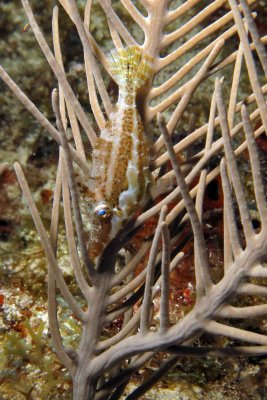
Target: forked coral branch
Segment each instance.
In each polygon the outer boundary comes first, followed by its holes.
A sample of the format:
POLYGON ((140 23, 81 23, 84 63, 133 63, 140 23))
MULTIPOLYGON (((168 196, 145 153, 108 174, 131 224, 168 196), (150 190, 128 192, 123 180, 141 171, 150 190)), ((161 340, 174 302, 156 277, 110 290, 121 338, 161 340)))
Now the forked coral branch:
POLYGON ((139 43, 130 29, 124 23, 110 0, 98 0, 105 15, 113 49, 107 56, 90 31, 90 22, 93 17, 92 1, 88 0, 82 17, 74 0, 60 0, 60 4, 74 23, 83 48, 85 78, 92 112, 100 133, 98 137, 67 79, 60 46, 59 9, 54 7, 52 29, 54 53, 49 48, 27 0, 21 0, 37 40, 58 81, 58 88, 52 92, 52 103, 56 121, 56 128, 44 116, 0 66, 0 76, 24 105, 55 139, 60 149, 49 236, 46 231, 33 199, 21 166, 16 162, 15 169, 19 183, 40 237, 48 262, 48 309, 50 330, 55 351, 73 379, 73 396, 74 400, 121 398, 134 374, 159 352, 171 353, 158 369, 126 398, 138 399, 176 364, 179 356, 226 356, 266 354, 267 338, 260 330, 256 333, 238 324, 238 320, 265 317, 267 305, 257 297, 267 296, 267 290, 262 279, 267 277, 265 262, 267 253, 267 204, 255 139, 267 129, 266 95, 267 85, 261 85, 253 55, 256 50, 265 75, 267 70, 264 41, 255 30, 254 14, 248 8, 255 0, 228 0, 231 10, 203 29, 197 29, 225 4, 226 0, 215 0, 201 9, 200 0, 188 0, 171 11, 168 0, 140 2, 148 15, 144 15, 132 0, 121 0, 121 7, 144 33, 143 43, 139 43), (213 276, 205 231, 205 188, 219 174, 221 179, 224 201, 220 211, 224 225, 224 263, 220 279, 213 276), (176 143, 177 129, 201 84, 230 63, 235 63, 231 81, 230 99, 223 94, 223 78, 216 78, 214 92, 211 88, 208 121, 176 143), (178 272, 184 257, 184 238, 194 244, 195 301, 182 318, 173 318, 170 301, 172 271, 178 272), (82 327, 78 348, 67 347, 61 334, 56 293, 57 289, 82 327), (64 229, 73 276, 83 297, 82 307, 67 285, 57 259, 60 207, 63 207, 64 229), (248 148, 255 198, 261 229, 254 228, 242 178, 238 168, 238 158, 248 148), (214 336, 220 335, 242 343, 224 348, 195 345, 204 333, 214 336), (154 122, 159 134, 152 147, 153 159, 148 173, 148 147, 144 133, 154 122), (244 59, 252 91, 238 102, 244 59), (114 80, 119 88, 118 101, 113 105, 102 71, 114 80), (222 58, 221 51, 234 37, 239 49, 222 58), (93 147, 91 168, 82 138, 82 130, 93 147), (237 297, 255 296, 255 305, 238 301, 237 297), (107 328, 120 321, 120 329, 115 332, 107 328), (67 134, 70 127, 73 140, 74 146, 68 142, 67 134), (178 19, 189 15, 189 21, 180 25, 178 19), (100 243, 91 239, 100 236, 105 239, 100 243), (124 258, 125 266, 119 266, 118 258, 124 258), (172 71, 160 77, 163 68, 172 71), (184 44, 176 43, 189 34, 184 44), (185 55, 190 59, 183 64, 182 59, 185 55), (201 45, 202 39, 209 39, 207 44, 201 45), (189 53, 199 46, 200 51, 189 53), (243 139, 236 138, 244 131, 243 139), (248 32, 254 42, 249 43, 248 32), (88 208, 90 212, 88 231, 88 208))

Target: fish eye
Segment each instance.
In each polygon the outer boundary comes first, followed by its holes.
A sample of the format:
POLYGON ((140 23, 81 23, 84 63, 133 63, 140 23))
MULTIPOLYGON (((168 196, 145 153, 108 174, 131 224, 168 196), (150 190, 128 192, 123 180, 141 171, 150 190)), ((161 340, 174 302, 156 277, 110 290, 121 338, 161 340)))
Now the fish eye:
POLYGON ((98 210, 96 211, 96 215, 101 216, 106 216, 107 213, 106 210, 102 209, 103 210, 98 210))
POLYGON ((103 220, 107 220, 111 218, 112 216, 112 212, 111 208, 107 205, 102 203, 102 204, 99 205, 95 207, 94 212, 94 214, 98 217, 103 220))

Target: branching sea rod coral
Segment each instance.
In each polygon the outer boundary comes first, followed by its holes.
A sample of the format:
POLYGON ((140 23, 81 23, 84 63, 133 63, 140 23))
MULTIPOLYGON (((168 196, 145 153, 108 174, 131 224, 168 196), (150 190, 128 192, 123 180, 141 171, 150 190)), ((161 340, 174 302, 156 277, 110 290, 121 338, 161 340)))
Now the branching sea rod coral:
POLYGON ((33 218, 48 261, 48 306, 50 330, 55 350, 73 379, 73 399, 120 399, 126 389, 127 399, 139 399, 174 365, 179 355, 203 356, 258 355, 267 353, 267 337, 264 330, 251 331, 235 321, 264 317, 267 306, 262 300, 267 294, 265 283, 266 269, 263 263, 267 254, 267 204, 255 139, 267 130, 266 85, 261 85, 258 77, 261 67, 266 80, 267 69, 265 47, 266 37, 260 38, 254 20, 256 16, 249 8, 253 0, 210 1, 205 7, 200 0, 188 0, 183 3, 176 2, 143 0, 139 2, 120 0, 127 17, 144 32, 143 42, 139 43, 134 35, 135 31, 127 28, 112 1, 98 0, 106 17, 113 49, 108 56, 90 32, 90 21, 94 18, 91 0, 87 1, 83 20, 74 0, 60 0, 61 5, 75 25, 82 45, 90 106, 100 133, 99 138, 67 79, 64 69, 58 22, 59 8, 54 7, 52 27, 54 49, 52 53, 37 23, 28 0, 22 0, 29 22, 39 44, 58 81, 58 88, 52 92, 52 102, 56 120, 56 127, 43 115, 1 67, 0 76, 31 113, 59 144, 59 159, 49 237, 46 232, 32 197, 21 166, 16 162, 15 169, 20 185, 33 218), (207 249, 208 241, 205 235, 205 187, 220 174, 224 198, 223 215, 224 267, 219 277, 214 275, 207 249), (171 273, 181 266, 186 228, 194 245, 195 301, 182 317, 174 319, 170 311, 171 273), (57 241, 61 201, 63 205, 66 237, 70 263, 87 308, 81 307, 67 285, 57 261, 57 241), (66 347, 61 336, 57 312, 56 287, 72 312, 82 322, 82 333, 78 348, 66 347), (203 85, 211 86, 208 123, 192 128, 184 138, 176 134, 192 109, 195 93, 203 85), (237 164, 238 156, 248 150, 260 229, 254 226, 237 164), (129 394, 128 384, 136 372, 159 352, 166 352, 166 358, 157 371, 129 394), (196 341, 203 333, 230 338, 236 345, 221 348, 196 346, 196 341), (119 98, 115 106, 105 82, 107 75, 119 86, 119 98), (244 63, 252 92, 241 93, 241 67, 244 63), (228 96, 227 101, 223 89, 223 71, 233 65, 228 96), (150 163, 144 130, 160 132, 150 149, 150 163), (93 148, 91 169, 80 132, 85 133, 93 148), (107 327, 120 319, 120 330, 107 336, 107 327), (153 219, 149 235, 142 236, 145 225, 153 219), (229 41, 234 41, 239 48, 227 52, 229 41), (143 238, 138 246, 132 245, 138 236, 143 238), (247 302, 248 295, 254 297, 253 306, 247 302), (216 74, 215 87, 210 77, 216 74), (66 134, 73 133, 69 142, 66 134), (126 266, 119 264, 122 257, 126 266))

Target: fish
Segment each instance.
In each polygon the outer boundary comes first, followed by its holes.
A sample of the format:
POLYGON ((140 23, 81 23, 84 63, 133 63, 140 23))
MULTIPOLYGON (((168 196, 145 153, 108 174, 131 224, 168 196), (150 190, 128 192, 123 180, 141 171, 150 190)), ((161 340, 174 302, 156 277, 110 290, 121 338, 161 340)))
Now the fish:
POLYGON ((89 196, 90 209, 89 216, 90 228, 88 250, 90 258, 94 260, 101 254, 106 246, 118 233, 123 227, 143 205, 147 196, 151 175, 149 169, 150 160, 149 153, 149 142, 146 136, 143 124, 136 106, 136 97, 151 75, 153 68, 153 59, 143 53, 139 47, 131 46, 112 50, 108 58, 109 67, 119 90, 118 98, 113 111, 109 116, 105 127, 101 131, 92 153, 92 161, 91 174, 87 184, 89 196))

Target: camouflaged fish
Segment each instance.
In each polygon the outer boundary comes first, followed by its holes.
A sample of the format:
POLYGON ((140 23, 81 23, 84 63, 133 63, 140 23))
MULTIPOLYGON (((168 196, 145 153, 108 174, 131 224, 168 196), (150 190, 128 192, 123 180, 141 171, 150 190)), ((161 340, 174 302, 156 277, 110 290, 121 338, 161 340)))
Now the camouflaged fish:
POLYGON ((112 51, 109 58, 109 65, 119 89, 118 101, 113 111, 110 115, 106 126, 101 132, 92 153, 92 169, 88 187, 91 197, 89 201, 91 205, 90 220, 91 227, 89 243, 89 255, 93 259, 100 255, 104 248, 116 235, 122 227, 142 205, 146 195, 150 179, 149 164, 149 151, 148 144, 141 119, 136 108, 136 96, 141 87, 146 83, 152 71, 152 59, 142 53, 138 47, 130 47, 112 51))

